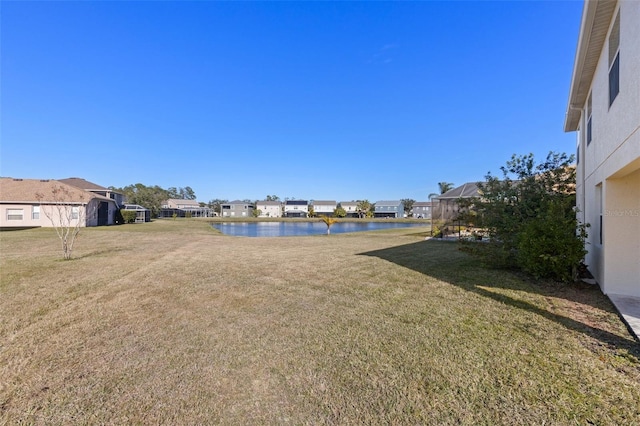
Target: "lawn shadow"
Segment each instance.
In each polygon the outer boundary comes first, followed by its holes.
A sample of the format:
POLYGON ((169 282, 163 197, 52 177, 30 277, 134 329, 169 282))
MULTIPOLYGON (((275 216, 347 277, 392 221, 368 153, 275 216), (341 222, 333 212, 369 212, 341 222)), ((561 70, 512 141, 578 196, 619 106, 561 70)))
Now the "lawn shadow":
POLYGON ((560 298, 579 304, 587 305, 615 315, 620 316, 611 301, 595 286, 553 283, 548 281, 537 281, 513 271, 487 269, 482 266, 479 260, 459 251, 457 242, 427 240, 378 250, 359 253, 359 255, 376 257, 451 284, 465 290, 538 315, 562 325, 568 329, 582 333, 610 347, 618 349, 627 349, 640 363, 640 347, 631 334, 626 338, 606 330, 592 321, 585 321, 552 312, 525 300, 515 298, 500 292, 489 291, 490 288, 524 291, 549 298, 560 298))

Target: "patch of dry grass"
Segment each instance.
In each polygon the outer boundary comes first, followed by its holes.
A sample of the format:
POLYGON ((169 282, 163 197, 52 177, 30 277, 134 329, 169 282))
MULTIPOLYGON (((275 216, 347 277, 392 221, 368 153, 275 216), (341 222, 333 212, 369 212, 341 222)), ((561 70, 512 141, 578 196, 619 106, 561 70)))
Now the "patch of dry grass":
POLYGON ((35 230, 0 233, 0 423, 27 423, 300 424, 319 423, 520 424, 565 423, 628 424, 640 418, 640 350, 600 291, 530 281, 510 272, 485 270, 450 243, 426 242, 416 229, 309 237, 249 238, 223 236, 200 221, 168 220, 145 224, 82 230, 72 261, 62 261, 53 230, 35 230))

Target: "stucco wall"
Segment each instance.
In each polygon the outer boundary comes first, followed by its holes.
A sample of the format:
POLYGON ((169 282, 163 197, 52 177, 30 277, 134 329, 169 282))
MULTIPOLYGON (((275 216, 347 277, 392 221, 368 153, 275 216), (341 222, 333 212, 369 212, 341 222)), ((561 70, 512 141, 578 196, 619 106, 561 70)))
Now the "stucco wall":
POLYGON ((592 142, 586 145, 586 116, 581 117, 579 137, 580 144, 580 161, 577 168, 577 196, 578 218, 591 224, 587 247, 589 251, 585 261, 605 293, 640 295, 640 215, 636 214, 640 208, 640 24, 640 2, 624 1, 619 3, 620 17, 620 91, 613 103, 609 106, 609 63, 608 38, 604 45, 591 86, 592 106, 592 142), (600 218, 602 214, 602 244, 600 244, 600 218))

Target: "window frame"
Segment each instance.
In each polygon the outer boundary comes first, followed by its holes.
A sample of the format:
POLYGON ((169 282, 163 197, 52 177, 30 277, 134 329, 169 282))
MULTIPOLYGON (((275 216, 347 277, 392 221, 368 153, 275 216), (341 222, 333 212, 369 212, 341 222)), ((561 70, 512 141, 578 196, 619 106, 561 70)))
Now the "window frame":
POLYGON ((20 221, 24 220, 24 209, 22 208, 7 208, 6 213, 7 221, 20 221), (17 213, 15 212, 19 212, 19 214, 17 213))
POLYGON ((609 57, 608 72, 609 98, 609 106, 610 108, 620 92, 620 11, 618 11, 612 25, 608 40, 609 57))

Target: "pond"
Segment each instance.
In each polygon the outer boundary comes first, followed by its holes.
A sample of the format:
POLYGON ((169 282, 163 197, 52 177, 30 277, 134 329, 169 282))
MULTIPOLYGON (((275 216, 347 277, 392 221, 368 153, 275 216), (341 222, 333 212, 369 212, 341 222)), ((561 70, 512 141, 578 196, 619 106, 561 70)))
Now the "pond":
MULTIPOLYGON (((323 222, 308 222, 233 222, 213 223, 212 226, 220 231, 224 234, 233 236, 260 237, 299 236, 319 235, 326 234, 327 230, 327 225, 323 222)), ((335 234, 378 230, 394 228, 423 227, 428 224, 389 222, 339 222, 331 225, 331 234, 335 234)))

